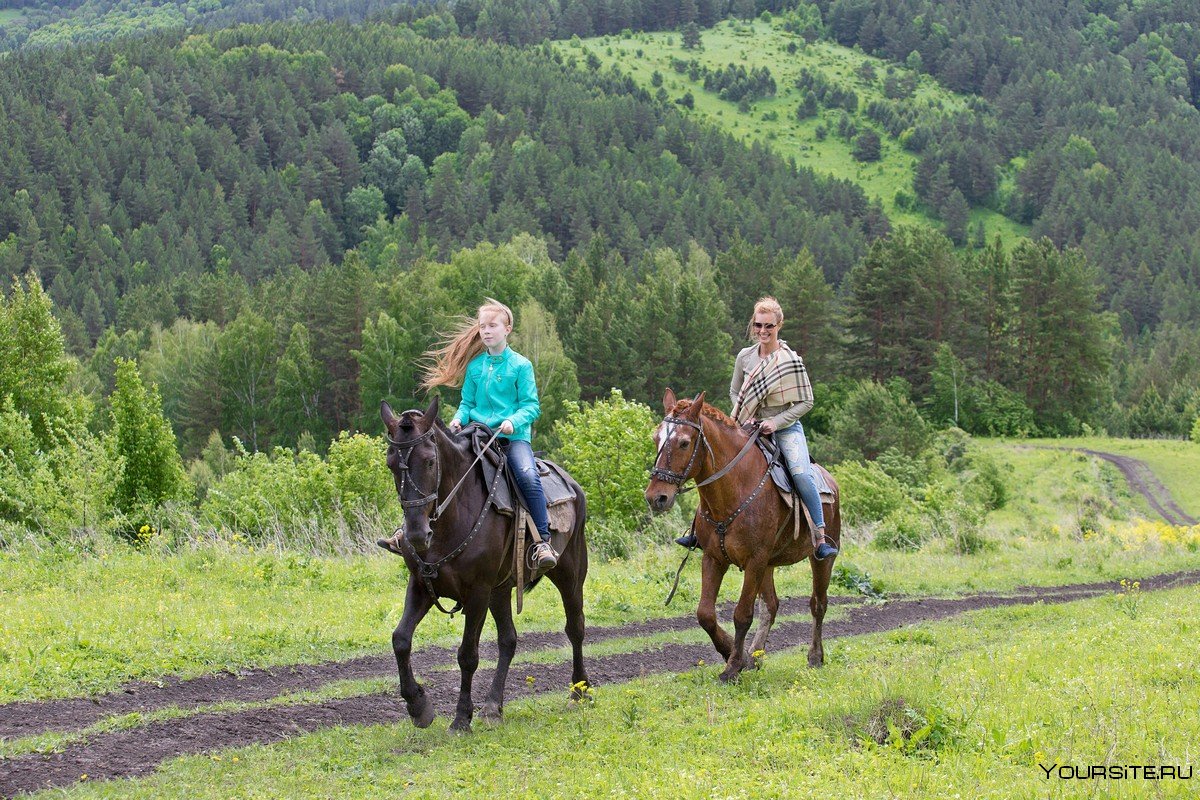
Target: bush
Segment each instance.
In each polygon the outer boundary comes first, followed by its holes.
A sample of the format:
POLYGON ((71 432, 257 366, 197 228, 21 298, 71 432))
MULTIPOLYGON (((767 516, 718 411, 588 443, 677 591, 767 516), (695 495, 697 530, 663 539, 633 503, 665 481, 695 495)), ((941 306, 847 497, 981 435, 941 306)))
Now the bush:
POLYGON ((895 510, 885 518, 875 532, 874 544, 877 549, 918 550, 930 538, 932 531, 924 514, 913 508, 895 510))
POLYGON ((1200 417, 1197 417, 1192 426, 1190 436, 1191 441, 1194 443, 1200 444, 1200 417))
POLYGON ((831 472, 840 487, 843 519, 850 525, 860 525, 882 520, 890 514, 903 510, 915 510, 915 505, 899 481, 884 472, 878 464, 853 461, 837 465, 831 472))
POLYGON ((625 400, 619 389, 613 389, 608 399, 588 404, 566 403, 567 416, 558 423, 562 464, 582 487, 588 500, 589 517, 635 526, 645 515, 646 507, 643 495, 647 482, 646 470, 653 462, 655 449, 652 437, 657 422, 648 406, 625 400))

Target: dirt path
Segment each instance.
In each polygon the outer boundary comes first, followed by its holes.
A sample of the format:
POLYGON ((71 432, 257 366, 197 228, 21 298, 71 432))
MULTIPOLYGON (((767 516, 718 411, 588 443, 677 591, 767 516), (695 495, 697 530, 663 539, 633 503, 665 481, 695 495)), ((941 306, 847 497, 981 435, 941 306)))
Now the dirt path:
MULTIPOLYGON (((166 758, 258 743, 270 743, 327 726, 407 723, 398 692, 392 691, 319 703, 202 714, 143 725, 133 729, 97 735, 52 754, 30 754, 0 761, 0 796, 74 784, 85 773, 93 780, 136 776, 153 772, 166 758)), ((394 663, 389 655, 338 662, 208 676, 186 681, 165 679, 160 686, 150 683, 132 684, 123 691, 92 700, 70 700, 0 706, 0 736, 27 736, 38 731, 79 729, 107 715, 175 706, 194 707, 220 701, 256 702, 287 692, 316 688, 332 680, 394 676, 394 663)), ((828 639, 894 629, 915 623, 939 620, 973 610, 1046 602, 1066 602, 1115 592, 1116 582, 1054 587, 1025 589, 1009 595, 991 593, 951 599, 917 598, 894 600, 883 605, 850 605, 845 616, 825 624, 828 639)), ((588 670, 594 684, 601 688, 649 674, 686 672, 702 659, 712 664, 715 655, 710 644, 657 644, 635 652, 588 659, 588 670)), ((452 715, 457 687, 457 671, 433 671, 454 664, 453 650, 428 647, 419 651, 413 662, 441 715, 452 715)), ((517 665, 509 675, 509 701, 543 693, 563 693, 570 680, 570 663, 565 660, 549 664, 517 665), (532 686, 524 678, 530 674, 537 676, 532 686)), ((590 631, 589 642, 695 628, 693 616, 688 615, 590 631)), ((811 625, 798 621, 778 625, 772 633, 773 651, 807 644, 811 625)), ((1151 577, 1140 581, 1143 592, 1200 583, 1200 570, 1151 577)), ((562 634, 541 633, 522 636, 520 652, 565 646, 562 634)), ((781 614, 797 614, 807 609, 806 597, 784 601, 781 614)), ((491 670, 480 670, 475 685, 483 688, 490 679, 491 670)), ((852 604, 852 598, 836 598, 837 603, 852 604)))
POLYGON ((1169 523, 1176 526, 1198 524, 1198 520, 1182 510, 1173 499, 1169 491, 1158 479, 1145 462, 1131 457, 1081 448, 1060 448, 1069 449, 1103 459, 1115 465, 1122 473, 1132 489, 1144 497, 1153 509, 1169 523))

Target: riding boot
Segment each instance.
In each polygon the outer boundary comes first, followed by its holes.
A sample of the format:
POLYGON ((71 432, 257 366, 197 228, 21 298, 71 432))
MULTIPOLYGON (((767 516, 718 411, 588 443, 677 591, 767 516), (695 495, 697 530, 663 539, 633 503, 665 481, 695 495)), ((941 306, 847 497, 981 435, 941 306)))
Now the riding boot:
POLYGON ((698 539, 693 526, 683 535, 675 539, 676 543, 688 549, 695 549, 698 545, 698 539))
POLYGON ((378 546, 394 554, 403 556, 404 552, 401 548, 400 543, 403 537, 403 533, 402 529, 398 529, 392 537, 378 539, 376 543, 378 546))
POLYGON ((832 556, 836 556, 840 552, 838 548, 827 540, 825 534, 823 527, 819 529, 816 538, 820 541, 814 552, 814 556, 817 561, 823 561, 832 556))

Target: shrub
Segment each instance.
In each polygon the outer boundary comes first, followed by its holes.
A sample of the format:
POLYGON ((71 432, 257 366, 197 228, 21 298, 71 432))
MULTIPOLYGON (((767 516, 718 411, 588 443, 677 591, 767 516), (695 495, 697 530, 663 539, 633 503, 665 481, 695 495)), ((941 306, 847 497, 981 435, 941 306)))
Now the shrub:
POLYGON ((138 515, 167 501, 187 498, 192 494, 182 462, 175 446, 175 436, 169 423, 162 414, 161 400, 156 386, 144 387, 135 362, 123 359, 117 359, 116 387, 111 397, 116 453, 124 462, 123 473, 116 487, 115 502, 125 514, 138 515))
POLYGON ((565 403, 568 415, 558 423, 562 464, 581 485, 588 500, 589 516, 632 526, 642 519, 646 510, 643 493, 647 483, 646 469, 653 462, 655 451, 652 435, 657 423, 650 409, 639 403, 625 400, 620 391, 614 388, 608 398, 589 404, 565 403))
POLYGON ((912 507, 899 509, 889 514, 882 522, 875 532, 874 544, 877 549, 917 550, 930 538, 932 531, 924 514, 912 507))
POLYGON ((883 471, 878 464, 853 461, 837 465, 832 472, 841 490, 842 515, 848 525, 858 525, 880 521, 892 513, 907 509, 915 509, 915 505, 900 482, 883 471))
POLYGON ((1200 444, 1200 415, 1195 420, 1192 426, 1190 436, 1191 441, 1194 443, 1200 444))

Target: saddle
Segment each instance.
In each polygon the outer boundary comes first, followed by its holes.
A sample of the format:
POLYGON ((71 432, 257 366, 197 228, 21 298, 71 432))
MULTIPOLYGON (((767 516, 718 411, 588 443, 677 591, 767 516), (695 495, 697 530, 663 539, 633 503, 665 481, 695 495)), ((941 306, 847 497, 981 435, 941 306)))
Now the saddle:
MULTIPOLYGON (((528 505, 511 472, 505 469, 506 456, 497 442, 487 447, 493 433, 490 428, 479 423, 472 423, 463 428, 460 435, 467 436, 474 456, 484 455, 479 459, 479 467, 486 485, 491 486, 498 470, 504 469, 504 479, 497 484, 491 503, 498 513, 514 519, 513 524, 523 526, 524 540, 518 542, 515 557, 522 560, 522 586, 532 586, 544 573, 539 572, 530 555, 537 532, 530 515, 528 505)), ((552 461, 534 457, 546 499, 552 548, 559 554, 563 553, 576 523, 575 499, 576 493, 569 476, 562 467, 552 461)), ((518 594, 518 614, 521 607, 521 590, 518 594)))
MULTIPOLYGON (((790 502, 790 497, 794 490, 791 479, 783 460, 778 451, 778 447, 772 436, 760 436, 757 441, 758 446, 766 459, 771 477, 782 497, 790 502)), ((812 472, 822 503, 832 503, 834 499, 834 493, 826 481, 823 469, 817 467, 816 462, 810 456, 810 461, 814 466, 812 472)))
MULTIPOLYGON (((567 473, 556 463, 542 458, 535 459, 546 500, 551 530, 565 532, 574 528, 573 501, 577 497, 567 473)), ((506 463, 506 456, 497 442, 485 451, 485 447, 492 436, 492 432, 487 426, 477 423, 472 423, 462 429, 461 435, 469 437, 473 455, 485 454, 478 462, 486 485, 491 485, 498 469, 503 469, 506 463)), ((499 514, 511 517, 516 515, 518 506, 528 512, 527 503, 512 474, 505 469, 505 479, 498 484, 493 499, 493 505, 499 514)))

